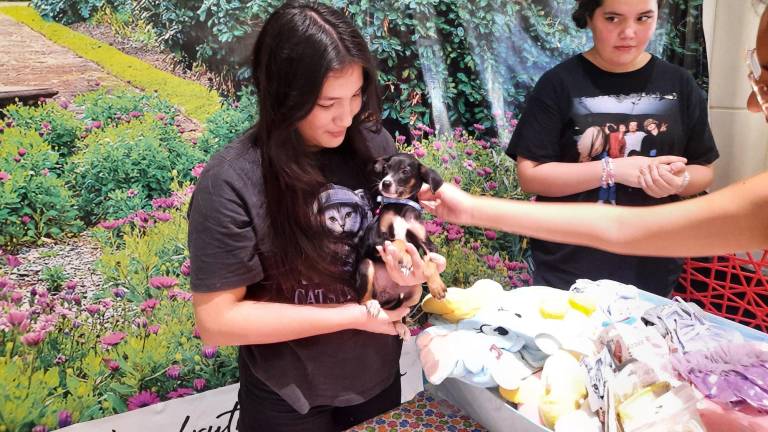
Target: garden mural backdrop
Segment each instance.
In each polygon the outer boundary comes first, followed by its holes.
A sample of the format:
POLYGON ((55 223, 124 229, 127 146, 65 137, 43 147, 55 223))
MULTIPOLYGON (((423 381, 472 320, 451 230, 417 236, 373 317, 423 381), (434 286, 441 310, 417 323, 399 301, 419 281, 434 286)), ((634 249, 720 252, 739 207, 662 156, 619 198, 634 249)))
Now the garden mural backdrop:
MULTIPOLYGON (((195 329, 189 293, 185 211, 196 180, 209 156, 258 119, 247 58, 261 24, 280 1, 198 0, 33 0, 30 5, 0 6, 0 17, 26 27, 100 66, 119 82, 74 95, 0 107, 0 355, 0 431, 47 431, 223 387, 237 382, 236 348, 203 346, 195 329), (88 262, 87 276, 74 272, 69 262, 88 262), (93 261, 76 248, 83 244, 96 251, 93 261), (56 259, 68 252, 70 261, 56 259)), ((525 199, 517 183, 514 164, 503 152, 529 91, 543 71, 590 46, 589 33, 575 28, 570 19, 574 0, 363 0, 327 2, 343 10, 359 26, 379 60, 385 124, 405 151, 413 152, 449 180, 472 192, 525 199)), ((449 263, 444 279, 452 286, 466 287, 479 278, 495 279, 509 289, 529 284, 525 238, 430 220, 427 227, 449 263)), ((690 70, 704 89, 708 82, 701 18, 702 0, 670 0, 666 2, 651 51, 690 70)))

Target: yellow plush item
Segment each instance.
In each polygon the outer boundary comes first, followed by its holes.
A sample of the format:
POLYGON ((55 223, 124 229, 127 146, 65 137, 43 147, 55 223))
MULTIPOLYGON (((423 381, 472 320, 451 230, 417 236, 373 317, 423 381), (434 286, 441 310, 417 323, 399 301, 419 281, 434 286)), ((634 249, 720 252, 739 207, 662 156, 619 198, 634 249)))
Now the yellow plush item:
POLYGON ((499 386, 499 394, 505 399, 516 404, 527 403, 541 398, 544 393, 544 385, 540 378, 540 374, 537 373, 526 378, 521 382, 519 387, 515 389, 507 389, 499 386))
POLYGON ((581 293, 570 293, 568 301, 569 305, 574 309, 581 312, 587 316, 589 316, 596 310, 597 306, 595 301, 592 297, 587 294, 581 293))
POLYGON ((473 317, 477 312, 491 301, 499 296, 503 292, 503 288, 497 282, 490 280, 480 280, 467 289, 451 287, 447 289, 446 296, 443 300, 437 300, 428 294, 422 302, 422 309, 428 313, 439 315, 448 322, 455 323, 459 321, 473 317))
POLYGON ((542 300, 540 306, 540 313, 543 318, 554 319, 564 319, 569 309, 569 306, 564 297, 558 296, 552 296, 542 300))
POLYGON ((552 430, 560 417, 572 411, 578 410, 587 395, 585 374, 576 358, 569 352, 560 350, 546 360, 542 374, 542 381, 544 385, 544 393, 539 404, 539 414, 543 424, 552 430))

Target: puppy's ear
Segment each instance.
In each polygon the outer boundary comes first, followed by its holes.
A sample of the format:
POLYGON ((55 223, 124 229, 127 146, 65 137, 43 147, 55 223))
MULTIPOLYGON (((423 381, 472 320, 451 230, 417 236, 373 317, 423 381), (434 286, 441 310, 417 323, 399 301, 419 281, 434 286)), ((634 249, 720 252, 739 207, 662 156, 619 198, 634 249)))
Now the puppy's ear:
POLYGON ((384 174, 385 169, 386 165, 390 158, 388 157, 383 157, 376 160, 373 166, 373 170, 374 174, 380 175, 384 174))
POLYGON ((430 168, 423 164, 420 164, 420 174, 422 181, 428 184, 433 192, 435 192, 443 185, 443 180, 439 174, 434 170, 430 168))

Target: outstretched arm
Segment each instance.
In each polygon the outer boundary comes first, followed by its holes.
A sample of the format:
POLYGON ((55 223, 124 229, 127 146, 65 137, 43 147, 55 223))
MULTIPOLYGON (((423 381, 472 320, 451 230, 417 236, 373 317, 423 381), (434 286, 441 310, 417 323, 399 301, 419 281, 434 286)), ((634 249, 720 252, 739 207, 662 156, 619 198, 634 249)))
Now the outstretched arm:
POLYGON ((768 173, 764 173, 706 196, 670 204, 646 207, 627 207, 574 203, 534 203, 487 197, 472 196, 449 184, 445 185, 432 197, 425 191, 421 196, 427 209, 444 219, 455 223, 487 227, 546 240, 594 247, 621 254, 676 257, 709 255, 768 248, 768 173))

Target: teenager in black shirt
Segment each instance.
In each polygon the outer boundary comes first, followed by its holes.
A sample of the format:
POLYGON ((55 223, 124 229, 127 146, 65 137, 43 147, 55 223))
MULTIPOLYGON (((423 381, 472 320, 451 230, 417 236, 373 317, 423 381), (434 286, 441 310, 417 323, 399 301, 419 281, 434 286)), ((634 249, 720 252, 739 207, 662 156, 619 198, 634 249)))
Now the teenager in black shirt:
MULTIPOLYGON (((289 2, 276 10, 261 29, 253 54, 253 71, 258 95, 260 120, 256 126, 212 157, 199 180, 189 208, 189 244, 193 298, 197 325, 205 344, 239 345, 240 387, 239 393, 240 413, 238 429, 245 432, 264 431, 333 431, 343 430, 400 404, 399 361, 401 346, 393 325, 409 312, 406 306, 374 317, 369 316, 352 289, 352 272, 347 263, 355 252, 353 240, 370 219, 370 189, 375 183, 366 169, 376 158, 395 153, 393 139, 380 127, 376 70, 364 38, 341 12, 321 4, 289 2)), ((414 271, 407 276, 396 270, 389 274, 399 285, 415 285, 425 282, 419 257, 411 247, 414 271)), ((441 269, 446 267, 443 257, 434 256, 441 269)))
MULTIPOLYGON (((535 86, 506 152, 517 160, 521 187, 527 192, 536 194, 538 201, 601 202, 632 206, 644 206, 674 201, 683 196, 699 193, 710 185, 714 173, 710 164, 719 157, 707 120, 706 98, 688 72, 648 53, 646 48, 655 28, 661 0, 580 0, 574 15, 576 25, 591 29, 594 45, 591 49, 565 61, 544 74, 535 86), (618 157, 612 157, 610 129, 607 125, 628 130, 624 137, 626 152, 618 157), (674 174, 664 178, 657 176, 660 169, 674 174)), ((584 247, 561 244, 534 239, 531 244, 534 262, 534 283, 566 289, 578 278, 609 279, 635 285, 642 289, 665 296, 671 292, 681 268, 680 259, 623 256, 584 247)))

